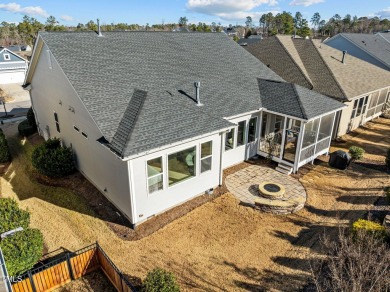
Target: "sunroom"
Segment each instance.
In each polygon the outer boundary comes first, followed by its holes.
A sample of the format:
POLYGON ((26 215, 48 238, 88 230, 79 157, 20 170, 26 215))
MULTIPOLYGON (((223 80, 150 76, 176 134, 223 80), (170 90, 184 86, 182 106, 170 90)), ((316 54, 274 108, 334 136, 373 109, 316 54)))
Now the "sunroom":
POLYGON ((285 169, 296 172, 303 165, 313 161, 317 157, 328 152, 330 146, 332 133, 335 122, 336 112, 345 107, 343 104, 328 97, 294 84, 264 80, 259 80, 259 85, 264 109, 261 114, 260 134, 258 154, 264 157, 267 157, 283 165, 285 169))

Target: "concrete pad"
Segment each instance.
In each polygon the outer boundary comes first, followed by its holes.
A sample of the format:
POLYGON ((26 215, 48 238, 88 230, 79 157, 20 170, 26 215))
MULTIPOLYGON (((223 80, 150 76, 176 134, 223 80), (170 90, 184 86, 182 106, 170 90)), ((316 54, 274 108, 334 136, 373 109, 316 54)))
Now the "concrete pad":
POLYGON ((8 96, 13 98, 13 101, 8 103, 29 101, 30 99, 29 91, 23 89, 23 87, 19 84, 0 84, 0 88, 3 89, 8 96))

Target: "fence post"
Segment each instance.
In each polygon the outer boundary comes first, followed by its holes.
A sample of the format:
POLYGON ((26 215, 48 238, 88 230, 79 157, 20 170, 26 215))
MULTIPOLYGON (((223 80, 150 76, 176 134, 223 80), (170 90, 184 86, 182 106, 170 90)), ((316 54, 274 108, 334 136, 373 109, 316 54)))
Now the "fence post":
POLYGON ((71 254, 67 253, 66 258, 68 268, 70 277, 72 281, 75 280, 71 264, 70 259, 70 255, 71 254))
POLYGON ((34 281, 32 275, 31 270, 28 270, 28 276, 30 281, 31 287, 33 292, 36 292, 36 289, 34 281))

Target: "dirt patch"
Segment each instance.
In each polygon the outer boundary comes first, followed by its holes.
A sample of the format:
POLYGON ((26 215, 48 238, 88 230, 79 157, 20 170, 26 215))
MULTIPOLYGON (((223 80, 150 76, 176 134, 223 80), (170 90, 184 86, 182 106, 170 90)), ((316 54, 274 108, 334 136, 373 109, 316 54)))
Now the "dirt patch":
POLYGON ((71 282, 60 288, 54 291, 61 292, 72 292, 76 291, 81 292, 91 292, 95 291, 108 292, 115 292, 117 291, 102 271, 99 269, 82 277, 76 280, 71 282))

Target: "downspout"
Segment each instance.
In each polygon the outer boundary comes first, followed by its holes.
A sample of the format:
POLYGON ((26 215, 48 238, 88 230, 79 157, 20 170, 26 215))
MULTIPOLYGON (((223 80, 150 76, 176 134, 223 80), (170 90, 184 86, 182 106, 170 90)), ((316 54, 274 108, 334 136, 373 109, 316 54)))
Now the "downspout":
POLYGON ((219 185, 221 188, 223 181, 223 159, 224 145, 223 141, 224 133, 228 133, 226 132, 221 132, 220 135, 221 135, 221 139, 220 154, 220 166, 219 173, 219 185))

